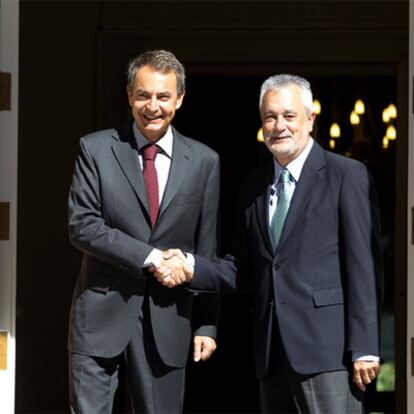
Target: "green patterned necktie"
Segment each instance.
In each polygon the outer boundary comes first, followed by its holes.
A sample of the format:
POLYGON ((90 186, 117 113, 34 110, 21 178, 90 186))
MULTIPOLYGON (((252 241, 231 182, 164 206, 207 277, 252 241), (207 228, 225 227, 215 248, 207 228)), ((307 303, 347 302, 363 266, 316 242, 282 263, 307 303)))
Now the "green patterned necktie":
POLYGON ((273 241, 274 247, 277 248, 289 208, 291 197, 291 193, 289 190, 289 186, 291 179, 291 174, 285 167, 281 172, 279 180, 280 184, 280 188, 278 198, 277 206, 272 218, 270 227, 273 241))

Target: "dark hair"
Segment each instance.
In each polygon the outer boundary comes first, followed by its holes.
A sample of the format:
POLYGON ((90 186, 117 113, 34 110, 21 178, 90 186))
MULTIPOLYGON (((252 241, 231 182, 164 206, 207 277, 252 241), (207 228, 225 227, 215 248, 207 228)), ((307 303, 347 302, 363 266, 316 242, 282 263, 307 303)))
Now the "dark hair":
POLYGON ((139 69, 144 66, 147 66, 156 71, 163 73, 175 72, 177 85, 177 93, 179 97, 185 92, 185 71, 183 66, 175 56, 173 53, 165 50, 150 50, 139 55, 130 61, 127 70, 127 87, 132 90, 134 83, 136 74, 139 69))

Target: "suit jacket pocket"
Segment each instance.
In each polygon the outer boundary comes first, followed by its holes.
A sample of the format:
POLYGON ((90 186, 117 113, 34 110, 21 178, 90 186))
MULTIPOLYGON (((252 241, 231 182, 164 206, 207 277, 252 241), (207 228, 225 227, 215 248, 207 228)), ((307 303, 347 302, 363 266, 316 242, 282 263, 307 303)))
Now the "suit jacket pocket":
POLYGON ((108 292, 110 285, 110 278, 108 275, 98 274, 89 274, 87 277, 87 283, 86 287, 90 290, 96 292, 105 294, 108 292))
POLYGON ((313 300, 316 307, 328 306, 333 305, 343 304, 344 302, 343 290, 342 287, 333 287, 331 288, 316 290, 313 293, 313 300))

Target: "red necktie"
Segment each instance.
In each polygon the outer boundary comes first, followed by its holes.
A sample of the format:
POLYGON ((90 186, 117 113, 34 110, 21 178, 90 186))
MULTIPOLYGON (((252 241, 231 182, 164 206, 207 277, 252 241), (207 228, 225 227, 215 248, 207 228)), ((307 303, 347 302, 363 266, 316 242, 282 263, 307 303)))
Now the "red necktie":
POLYGON ((155 159, 159 148, 155 145, 148 145, 143 148, 142 152, 144 161, 143 172, 146 189, 148 197, 149 208, 152 225, 154 226, 157 218, 159 207, 159 195, 157 174, 155 166, 155 159))

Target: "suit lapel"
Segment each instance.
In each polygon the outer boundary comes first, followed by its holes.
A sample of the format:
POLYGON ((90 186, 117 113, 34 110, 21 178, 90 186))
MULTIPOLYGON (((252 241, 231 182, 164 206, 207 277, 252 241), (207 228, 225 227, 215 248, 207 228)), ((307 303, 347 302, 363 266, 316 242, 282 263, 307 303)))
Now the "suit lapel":
POLYGON ((309 201, 314 190, 316 189, 323 177, 323 173, 326 162, 325 160, 324 151, 315 141, 312 148, 305 162, 298 182, 293 195, 284 227, 280 239, 278 248, 280 249, 301 217, 309 201))
POLYGON ((118 136, 114 136, 114 138, 118 138, 114 143, 112 147, 114 155, 133 190, 136 194, 145 210, 149 213, 148 199, 147 197, 143 175, 139 160, 138 152, 136 146, 135 140, 132 135, 132 128, 118 129, 118 136))
POLYGON ((273 163, 269 163, 269 164, 265 166, 265 171, 263 175, 263 180, 260 186, 259 194, 256 198, 256 209, 257 219, 260 231, 262 234, 262 238, 266 247, 271 255, 273 256, 274 252, 273 244, 271 238, 269 223, 269 208, 268 208, 270 193, 271 186, 273 182, 273 163))
POLYGON ((179 133, 173 128, 174 139, 173 142, 173 148, 171 164, 167 183, 161 203, 158 220, 160 219, 180 187, 183 180, 188 170, 189 162, 191 158, 190 148, 186 144, 179 133))

